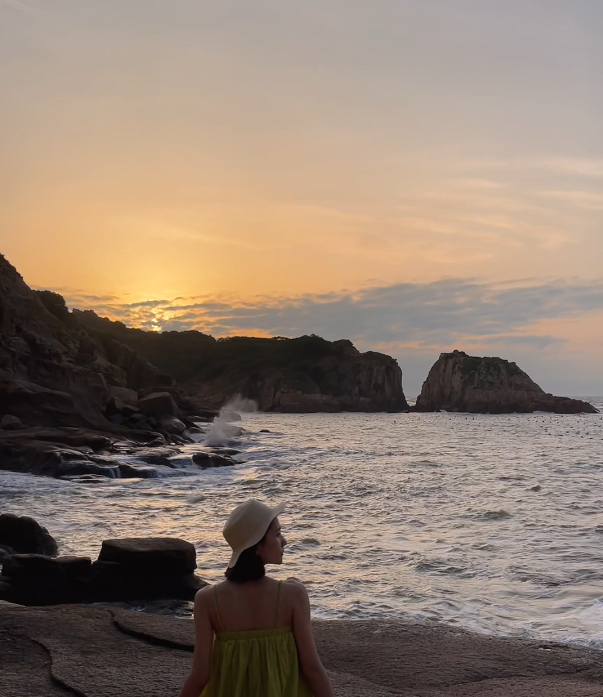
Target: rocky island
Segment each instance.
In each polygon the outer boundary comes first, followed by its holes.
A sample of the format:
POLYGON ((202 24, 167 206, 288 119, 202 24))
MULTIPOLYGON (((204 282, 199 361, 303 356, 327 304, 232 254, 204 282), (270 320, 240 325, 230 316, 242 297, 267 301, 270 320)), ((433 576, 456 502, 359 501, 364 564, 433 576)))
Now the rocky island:
POLYGON ((535 411, 543 411, 564 414, 587 413, 599 413, 594 406, 584 401, 562 397, 556 397, 545 392, 523 371, 514 363, 497 357, 475 357, 456 350, 449 353, 442 353, 429 372, 416 403, 415 410, 420 412, 445 411, 500 414, 505 413, 531 413, 535 411))

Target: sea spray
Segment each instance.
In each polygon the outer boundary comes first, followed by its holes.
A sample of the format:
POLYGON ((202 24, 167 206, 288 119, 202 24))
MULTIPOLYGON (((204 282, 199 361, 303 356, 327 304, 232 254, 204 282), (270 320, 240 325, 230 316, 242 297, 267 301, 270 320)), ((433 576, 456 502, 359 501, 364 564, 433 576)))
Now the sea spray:
POLYGON ((242 433, 242 429, 231 422, 241 420, 240 413, 253 412, 257 411, 257 403, 253 400, 244 398, 240 395, 236 395, 225 404, 220 410, 219 414, 215 418, 204 442, 204 445, 213 447, 226 445, 242 433))

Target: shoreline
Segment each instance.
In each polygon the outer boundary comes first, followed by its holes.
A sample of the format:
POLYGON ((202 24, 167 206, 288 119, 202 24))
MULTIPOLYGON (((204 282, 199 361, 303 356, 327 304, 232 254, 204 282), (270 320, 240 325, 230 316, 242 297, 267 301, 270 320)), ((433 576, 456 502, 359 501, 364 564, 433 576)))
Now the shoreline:
MULTIPOLYGON (((603 651, 548 642, 487 636, 440 625, 427 625, 397 621, 317 620, 313 622, 318 650, 333 682, 337 697, 393 696, 412 697, 600 697, 603 693, 603 651)), ((3 657, 3 668, 0 672, 0 693, 12 697, 76 694, 85 697, 163 697, 177 694, 190 667, 194 638, 192 621, 126 610, 117 606, 80 606, 26 607, 0 603, 0 653, 3 657)))

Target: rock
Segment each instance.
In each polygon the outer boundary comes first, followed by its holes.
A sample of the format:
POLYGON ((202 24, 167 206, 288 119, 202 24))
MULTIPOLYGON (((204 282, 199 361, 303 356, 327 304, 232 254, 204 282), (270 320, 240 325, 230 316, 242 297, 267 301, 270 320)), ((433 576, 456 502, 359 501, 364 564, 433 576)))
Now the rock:
POLYGON ((110 386, 108 389, 108 394, 110 398, 113 398, 123 404, 138 408, 138 393, 134 390, 118 386, 110 386))
POLYGON ((460 350, 450 353, 442 353, 432 368, 423 386, 415 407, 416 411, 436 411, 440 410, 479 413, 530 413, 536 411, 544 411, 558 413, 598 413, 596 409, 588 403, 572 399, 554 396, 546 393, 523 372, 516 364, 500 358, 483 358, 470 356, 460 350))
POLYGON ((23 424, 19 418, 12 415, 5 415, 0 422, 0 428, 4 430, 18 430, 24 428, 23 424))
POLYGON ((25 516, 19 517, 13 514, 7 513, 0 515, 0 544, 8 547, 16 553, 26 553, 41 554, 49 556, 56 556, 58 552, 57 541, 49 534, 48 530, 37 523, 33 518, 25 516))
POLYGON ((0 411, 12 414, 27 421, 42 425, 53 425, 57 424, 74 426, 81 425, 84 420, 77 411, 73 396, 68 393, 49 389, 28 381, 12 379, 0 379, 0 411))
POLYGON ((164 416, 160 418, 159 427, 161 431, 173 435, 180 435, 186 431, 186 426, 181 420, 174 416, 164 416))
POLYGON ((110 449, 114 441, 106 435, 88 429, 71 427, 55 428, 48 427, 44 428, 34 427, 15 433, 0 435, 0 442, 13 443, 42 442, 59 444, 74 448, 88 448, 94 451, 110 449))
POLYGON ((193 462, 203 468, 208 468, 228 466, 233 466, 237 464, 235 460, 228 456, 207 452, 197 452, 192 455, 193 462))
POLYGON ((193 545, 183 540, 175 538, 125 538, 123 539, 105 540, 102 544, 99 561, 116 563, 123 569, 136 574, 151 574, 161 576, 192 573, 196 567, 196 553, 193 545))
POLYGON ((11 471, 26 472, 33 474, 58 478, 71 475, 92 474, 98 474, 113 478, 119 477, 119 469, 117 463, 109 461, 96 462, 79 449, 62 447, 54 444, 42 441, 24 441, 16 443, 0 439, 0 468, 11 471))
MULTIPOLYGON (((156 465, 170 467, 174 467, 171 458, 179 452, 176 447, 157 447, 155 448, 134 450, 131 455, 138 460, 149 465, 156 465)), ((166 445, 164 441, 162 445, 166 445)))
POLYGON ((155 392, 139 399, 139 405, 140 411, 148 416, 162 417, 163 416, 179 416, 179 410, 172 397, 168 392, 155 392))
MULTIPOLYGON (((380 620, 316 620, 312 622, 317 649, 338 697, 411 697, 599 697, 603 692, 603 654, 591 648, 518 638, 474 634, 441 622, 421 623, 380 620)), ((66 695, 93 697, 154 697, 178 694, 190 670, 195 641, 193 621, 111 606, 76 606, 42 608, 2 605, 0 694, 7 697, 60 697, 66 695)))
POLYGON ((2 564, 6 558, 14 554, 14 550, 10 547, 6 545, 0 544, 0 564, 2 564))
POLYGON ((59 578, 84 578, 90 576, 91 562, 90 558, 85 557, 67 556, 53 558, 37 554, 17 554, 8 558, 5 562, 2 569, 2 575, 10 578, 12 583, 16 581, 33 580, 44 581, 59 578))
POLYGON ((134 463, 127 463, 122 461, 119 464, 120 473, 122 478, 157 478, 159 475, 158 471, 152 467, 141 465, 134 463))
POLYGON ((184 540, 169 538, 132 538, 118 540, 108 540, 103 543, 99 559, 93 563, 86 557, 64 557, 52 558, 35 554, 13 555, 4 560, 0 582, 0 599, 25 605, 46 605, 69 603, 173 598, 192 601, 196 592, 206 584, 192 573, 196 567, 195 548, 184 540))
POLYGON ((172 574, 154 574, 150 572, 137 572, 132 569, 125 568, 117 563, 98 560, 92 564, 92 577, 89 591, 90 597, 96 600, 113 601, 122 601, 148 599, 170 598, 186 600, 193 600, 197 591, 207 584, 192 573, 172 574))

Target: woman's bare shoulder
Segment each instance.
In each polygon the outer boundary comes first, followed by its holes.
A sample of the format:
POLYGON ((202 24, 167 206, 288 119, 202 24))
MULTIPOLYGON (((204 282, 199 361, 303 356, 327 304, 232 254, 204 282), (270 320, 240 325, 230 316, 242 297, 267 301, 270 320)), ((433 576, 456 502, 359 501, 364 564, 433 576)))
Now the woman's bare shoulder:
POLYGON ((290 577, 283 582, 283 591, 293 600, 302 600, 308 597, 306 586, 298 579, 294 577, 290 577))
POLYGON ((221 586, 225 582, 221 582, 213 585, 209 584, 198 590, 195 595, 195 605, 203 605, 209 602, 213 602, 213 598, 214 588, 221 586))

